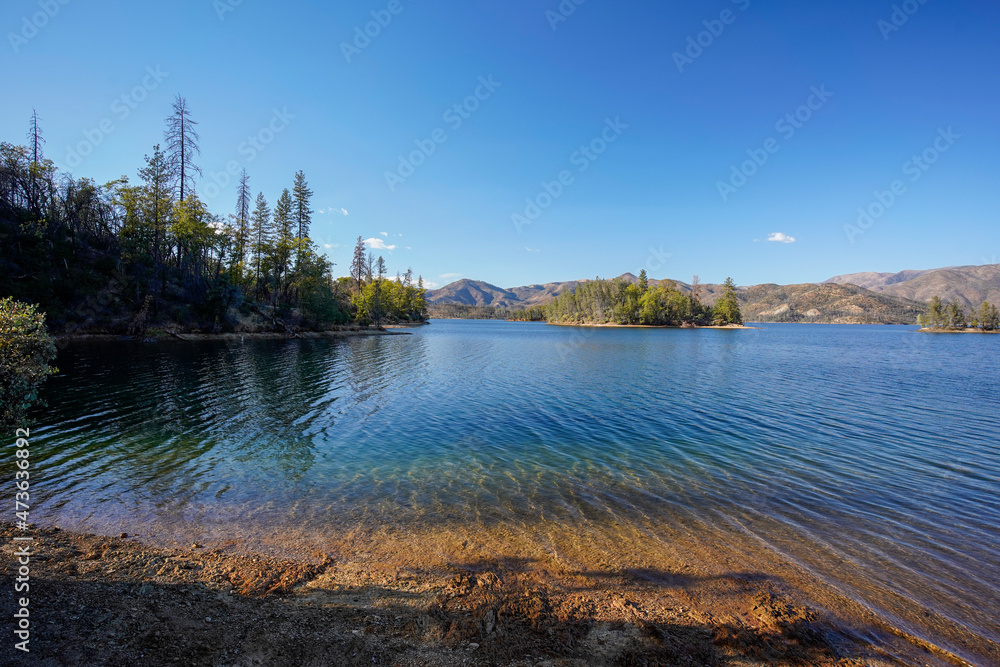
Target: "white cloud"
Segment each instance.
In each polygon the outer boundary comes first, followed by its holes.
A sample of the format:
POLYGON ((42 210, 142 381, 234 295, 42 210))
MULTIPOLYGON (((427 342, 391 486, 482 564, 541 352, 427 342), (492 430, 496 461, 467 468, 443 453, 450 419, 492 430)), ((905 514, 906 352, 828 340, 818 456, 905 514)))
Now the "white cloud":
POLYGON ((380 235, 386 238, 388 238, 388 233, 386 232, 380 232, 380 235))
POLYGON ((348 211, 344 208, 342 208, 338 211, 344 216, 348 216, 349 215, 348 211))
POLYGON ((525 250, 532 253, 540 253, 540 249, 531 248, 529 247, 525 247, 525 250))
POLYGON ((768 234, 767 242, 776 242, 788 244, 795 243, 797 239, 780 232, 768 234))
POLYGON ((379 238, 369 238, 364 241, 366 246, 371 249, 380 250, 386 250, 391 251, 396 249, 397 245, 387 245, 383 239, 379 238))
POLYGON ((336 243, 332 244, 328 243, 324 243, 324 248, 329 249, 339 248, 339 244, 336 243))
POLYGON ((408 246, 404 249, 411 250, 412 250, 412 247, 408 246))
POLYGON ((431 281, 424 280, 423 284, 425 288, 432 289, 436 289, 441 286, 438 283, 431 281))
POLYGON ((459 273, 446 273, 440 275, 439 278, 446 280, 451 280, 462 277, 463 274, 459 273))

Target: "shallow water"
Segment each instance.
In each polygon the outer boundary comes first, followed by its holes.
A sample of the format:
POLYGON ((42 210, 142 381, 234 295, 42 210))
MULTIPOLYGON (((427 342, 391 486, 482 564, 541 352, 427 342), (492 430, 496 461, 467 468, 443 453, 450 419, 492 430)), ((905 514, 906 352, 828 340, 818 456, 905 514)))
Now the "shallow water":
POLYGON ((440 526, 497 526, 641 524, 712 526, 705 539, 737 534, 779 554, 908 631, 977 661, 976 646, 1000 642, 1000 361, 998 336, 917 334, 912 327, 765 325, 758 331, 579 329, 528 323, 437 321, 406 336, 321 340, 72 344, 59 355, 60 373, 44 389, 50 407, 36 411, 33 447, 37 522, 100 532, 151 532, 161 536, 236 535, 266 545, 287 526, 319 542, 336 526, 357 523, 440 526))

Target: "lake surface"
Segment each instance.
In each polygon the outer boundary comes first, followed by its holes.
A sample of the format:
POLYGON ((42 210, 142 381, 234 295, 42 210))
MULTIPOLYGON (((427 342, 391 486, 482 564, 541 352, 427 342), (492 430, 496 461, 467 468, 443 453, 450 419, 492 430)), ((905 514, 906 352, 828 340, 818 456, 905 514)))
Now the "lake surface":
POLYGON ((60 374, 44 387, 49 408, 36 410, 32 453, 42 500, 32 515, 41 523, 105 533, 135 532, 182 539, 230 534, 264 543, 288 526, 317 539, 345 522, 454 525, 516 525, 527 531, 540 522, 593 525, 609 522, 704 526, 752 541, 797 565, 908 631, 977 661, 977 648, 1000 642, 1000 336, 917 334, 912 327, 769 325, 750 331, 564 328, 531 323, 437 321, 403 336, 323 340, 72 344, 59 354, 60 374))

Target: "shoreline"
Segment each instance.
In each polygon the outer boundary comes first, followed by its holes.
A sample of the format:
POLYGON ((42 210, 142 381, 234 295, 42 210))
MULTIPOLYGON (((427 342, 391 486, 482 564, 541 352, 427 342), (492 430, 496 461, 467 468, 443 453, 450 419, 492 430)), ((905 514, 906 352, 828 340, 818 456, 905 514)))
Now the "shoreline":
POLYGON ((590 328, 626 328, 649 329, 706 329, 729 330, 749 330, 760 329, 760 327, 755 327, 743 325, 715 325, 693 326, 655 325, 625 325, 609 323, 576 323, 554 322, 546 322, 546 324, 553 326, 579 327, 590 328))
POLYGON ((926 327, 918 330, 919 333, 946 334, 984 334, 989 335, 996 334, 1000 334, 1000 330, 987 331, 976 328, 956 329, 949 329, 927 328, 926 327))
POLYGON ((102 332, 72 333, 53 333, 52 338, 57 344, 75 342, 101 341, 140 342, 158 342, 174 340, 186 341, 233 340, 280 340, 334 338, 361 336, 387 336, 410 335, 409 332, 395 330, 425 325, 430 323, 409 323, 411 324, 385 325, 380 329, 355 327, 317 331, 309 330, 282 332, 269 331, 210 333, 196 331, 150 330, 143 338, 135 338, 127 335, 102 332))
MULTIPOLYGON (((521 546, 523 535, 503 534, 498 542, 474 531, 399 532, 391 527, 369 533, 359 526, 345 532, 339 546, 295 558, 261 554, 236 540, 168 546, 147 544, 134 536, 107 537, 51 527, 30 530, 34 540, 31 566, 32 620, 45 618, 45 625, 32 626, 32 655, 72 664, 141 664, 237 665, 360 664, 435 665, 804 664, 836 667, 963 664, 949 654, 897 630, 861 610, 844 619, 815 606, 777 572, 743 573, 713 568, 682 548, 671 561, 641 566, 607 562, 595 567, 572 567, 572 561, 538 554, 512 556, 506 548, 521 546)), ((0 535, 8 541, 23 532, 2 521, 0 535)), ((5 596, 0 609, 13 614, 13 600, 5 596)), ((13 576, 11 559, 4 560, 4 573, 13 576)))

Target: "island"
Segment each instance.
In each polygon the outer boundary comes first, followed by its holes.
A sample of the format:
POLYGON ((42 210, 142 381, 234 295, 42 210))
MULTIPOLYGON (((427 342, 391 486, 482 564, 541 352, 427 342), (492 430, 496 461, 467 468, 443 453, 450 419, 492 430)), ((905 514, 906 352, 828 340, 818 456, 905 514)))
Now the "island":
POLYGON ((939 296, 934 296, 928 304, 927 312, 918 318, 918 322, 921 326, 920 332, 933 333, 982 333, 991 334, 1000 333, 1000 312, 996 306, 986 301, 982 303, 978 309, 973 309, 971 313, 967 312, 961 304, 954 300, 945 304, 939 296))

